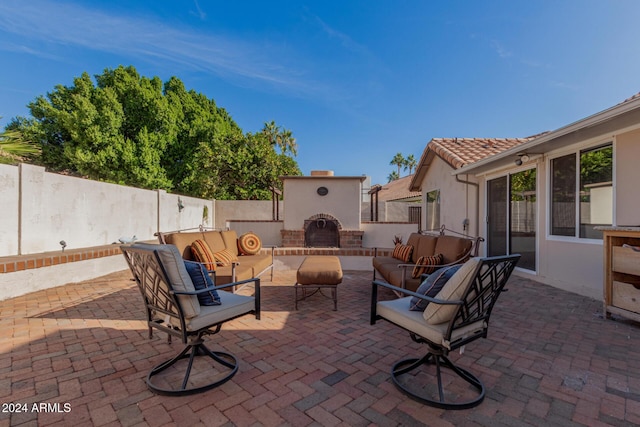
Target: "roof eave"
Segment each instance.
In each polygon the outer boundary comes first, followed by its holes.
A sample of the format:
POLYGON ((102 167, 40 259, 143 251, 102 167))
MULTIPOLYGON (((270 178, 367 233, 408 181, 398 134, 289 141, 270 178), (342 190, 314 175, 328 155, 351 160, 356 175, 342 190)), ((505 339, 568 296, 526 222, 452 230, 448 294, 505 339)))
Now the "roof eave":
POLYGON ((470 174, 478 174, 497 167, 504 166, 510 163, 514 155, 520 152, 530 151, 536 147, 562 137, 586 128, 593 127, 611 120, 624 114, 640 108, 640 97, 620 104, 558 129, 542 135, 518 146, 470 164, 464 166, 453 171, 451 175, 470 174))

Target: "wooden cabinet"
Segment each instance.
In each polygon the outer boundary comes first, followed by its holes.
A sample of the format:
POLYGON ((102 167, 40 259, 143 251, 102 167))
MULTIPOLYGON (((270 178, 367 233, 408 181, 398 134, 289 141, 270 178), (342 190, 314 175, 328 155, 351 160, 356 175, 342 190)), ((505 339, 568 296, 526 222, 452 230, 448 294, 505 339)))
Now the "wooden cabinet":
POLYGON ((603 227, 604 242, 604 312, 607 319, 613 313, 633 320, 640 321, 640 227, 603 227))

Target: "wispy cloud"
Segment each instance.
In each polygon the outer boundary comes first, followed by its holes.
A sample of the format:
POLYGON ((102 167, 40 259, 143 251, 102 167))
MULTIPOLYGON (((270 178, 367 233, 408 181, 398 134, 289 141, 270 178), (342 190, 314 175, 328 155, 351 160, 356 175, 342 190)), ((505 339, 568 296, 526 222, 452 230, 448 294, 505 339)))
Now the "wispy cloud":
MULTIPOLYGON (((30 0, 26 2, 18 1, 0 2, 0 30, 20 36, 24 42, 21 48, 25 53, 46 57, 46 52, 31 45, 39 43, 76 47, 151 61, 166 61, 195 70, 209 72, 242 85, 267 85, 303 97, 317 96, 323 90, 318 82, 311 82, 302 77, 305 73, 288 64, 283 64, 279 52, 270 52, 264 47, 238 39, 169 26, 154 18, 118 15, 69 3, 30 0), (272 61, 271 57, 278 57, 278 62, 272 61)), ((0 43, 0 49, 15 51, 18 47, 0 43)), ((203 14, 196 0, 195 5, 201 19, 203 14)))
POLYGON ((206 14, 201 8, 197 0, 194 0, 194 4, 196 8, 196 12, 191 12, 191 13, 199 18, 199 19, 204 20, 206 19, 206 14))
POLYGON ((338 40, 344 48, 353 52, 367 55, 371 55, 369 51, 365 46, 358 43, 354 41, 351 37, 344 33, 330 26, 319 17, 315 15, 313 17, 315 21, 320 27, 330 38, 334 38, 338 40))
POLYGON ((512 56, 512 54, 502 43, 497 40, 493 39, 495 40, 491 40, 491 45, 492 47, 498 55, 502 58, 507 58, 512 56))

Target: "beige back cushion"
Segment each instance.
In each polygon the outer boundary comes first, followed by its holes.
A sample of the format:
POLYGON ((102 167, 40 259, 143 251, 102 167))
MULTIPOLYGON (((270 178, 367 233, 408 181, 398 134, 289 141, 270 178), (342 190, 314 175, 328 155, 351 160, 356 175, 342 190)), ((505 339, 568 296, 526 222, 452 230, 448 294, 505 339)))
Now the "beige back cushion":
POLYGON ((235 230, 229 230, 227 231, 222 231, 221 233, 223 241, 224 241, 225 247, 228 250, 236 257, 238 256, 238 250, 237 241, 238 237, 235 230))
MULTIPOLYGON (((176 246, 171 244, 165 245, 157 245, 156 249, 161 260, 164 268, 171 283, 176 291, 185 291, 190 292, 196 290, 187 271, 182 258, 176 246)), ((184 316, 188 319, 197 316, 200 312, 200 306, 196 295, 182 295, 178 297, 183 310, 184 316)))
POLYGON ((445 264, 454 262, 462 258, 471 248, 473 242, 469 239, 452 236, 439 236, 434 249, 435 253, 439 253, 443 254, 443 261, 445 264))
POLYGON ((225 243, 223 239, 220 231, 203 231, 203 237, 206 242, 213 253, 217 252, 221 250, 225 249, 225 243))
POLYGON ((436 251, 437 242, 441 237, 429 235, 422 235, 419 240, 416 247, 414 249, 412 257, 415 264, 422 257, 427 257, 437 255, 439 252, 436 251))
POLYGON ((176 246, 179 252, 183 259, 193 260, 193 256, 190 247, 192 242, 196 240, 201 238, 202 234, 199 232, 188 232, 186 233, 174 233, 164 234, 164 239, 167 244, 171 244, 176 246))
MULTIPOLYGON (((436 299, 449 301, 456 300, 460 300, 463 296, 470 281, 473 277, 477 266, 479 262, 479 258, 471 258, 461 266, 458 270, 447 282, 441 290, 435 297, 436 299)), ((433 325, 448 322, 454 315, 458 307, 457 305, 446 305, 430 303, 427 307, 423 314, 424 318, 428 323, 433 325)))

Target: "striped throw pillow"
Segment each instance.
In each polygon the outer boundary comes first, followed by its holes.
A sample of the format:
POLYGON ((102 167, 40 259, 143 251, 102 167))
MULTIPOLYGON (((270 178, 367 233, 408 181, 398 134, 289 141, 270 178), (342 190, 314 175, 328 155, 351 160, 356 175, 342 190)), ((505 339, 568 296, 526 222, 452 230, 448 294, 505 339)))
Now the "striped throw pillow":
POLYGON ((231 265, 231 263, 238 260, 237 256, 235 256, 232 252, 227 249, 222 250, 214 253, 213 255, 215 258, 218 264, 222 266, 227 266, 231 265))
POLYGON ((191 245, 191 250, 195 261, 199 262, 204 264, 205 268, 210 271, 214 271, 216 267, 216 260, 213 253, 210 248, 208 244, 204 240, 196 239, 191 245))
POLYGON ((442 264, 443 260, 443 254, 438 254, 433 256, 424 256, 419 258, 413 270, 412 276, 414 279, 419 278, 423 274, 431 274, 442 264))
POLYGON ((411 258, 413 247, 409 245, 396 244, 396 245, 393 252, 392 257, 400 260, 404 262, 409 262, 411 258))

